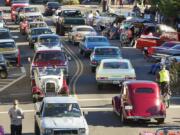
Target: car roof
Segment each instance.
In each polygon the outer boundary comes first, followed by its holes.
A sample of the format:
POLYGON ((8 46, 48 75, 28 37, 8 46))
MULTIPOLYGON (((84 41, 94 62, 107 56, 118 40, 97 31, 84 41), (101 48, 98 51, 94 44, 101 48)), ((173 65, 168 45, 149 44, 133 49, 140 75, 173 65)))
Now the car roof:
POLYGON ((130 60, 126 59, 121 59, 123 58, 119 59, 121 58, 117 59, 119 58, 116 58, 112 59, 104 59, 100 61, 104 63, 105 62, 130 62, 130 60))
POLYGON ((96 49, 107 48, 119 49, 119 47, 115 46, 96 46, 95 48, 94 46, 94 51, 96 49))
POLYGON ((91 26, 85 25, 77 25, 79 26, 74 26, 74 28, 92 28, 95 29, 91 26))
POLYGON ((51 37, 58 37, 59 39, 59 35, 55 34, 42 34, 38 36, 40 37, 38 38, 43 37, 48 37, 46 36, 51 37))
POLYGON ((0 39, 0 43, 9 42, 15 42, 14 39, 0 39))
POLYGON ((108 37, 102 36, 84 36, 87 38, 106 38, 108 37))
POLYGON ((78 103, 76 99, 76 98, 68 96, 66 97, 62 97, 56 96, 58 97, 44 97, 43 101, 46 103, 78 103))
POLYGON ((32 30, 36 30, 43 29, 47 29, 52 30, 48 27, 38 27, 30 29, 32 30))

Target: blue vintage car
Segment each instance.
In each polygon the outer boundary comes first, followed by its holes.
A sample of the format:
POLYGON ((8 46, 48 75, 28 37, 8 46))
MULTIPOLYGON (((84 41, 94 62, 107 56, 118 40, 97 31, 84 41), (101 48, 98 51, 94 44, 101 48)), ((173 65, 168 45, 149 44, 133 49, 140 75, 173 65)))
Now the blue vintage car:
POLYGON ((91 71, 94 72, 96 68, 99 64, 101 60, 105 59, 118 58, 116 59, 122 58, 121 52, 119 48, 120 47, 110 46, 103 46, 101 47, 95 47, 90 57, 90 61, 91 71))
POLYGON ((110 46, 110 44, 107 38, 108 37, 100 36, 85 36, 83 40, 82 41, 81 43, 80 41, 79 48, 80 54, 82 54, 84 56, 90 55, 92 51, 93 51, 95 47, 106 46, 110 46))

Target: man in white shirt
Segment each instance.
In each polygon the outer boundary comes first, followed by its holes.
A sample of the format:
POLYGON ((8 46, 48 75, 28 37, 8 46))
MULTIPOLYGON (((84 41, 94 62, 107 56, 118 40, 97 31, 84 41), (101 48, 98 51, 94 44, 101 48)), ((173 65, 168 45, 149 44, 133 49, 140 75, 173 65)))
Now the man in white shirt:
POLYGON ((13 105, 14 106, 10 108, 8 113, 10 117, 11 123, 11 135, 22 135, 22 119, 24 119, 24 114, 21 108, 19 108, 18 104, 18 100, 14 100, 13 105))

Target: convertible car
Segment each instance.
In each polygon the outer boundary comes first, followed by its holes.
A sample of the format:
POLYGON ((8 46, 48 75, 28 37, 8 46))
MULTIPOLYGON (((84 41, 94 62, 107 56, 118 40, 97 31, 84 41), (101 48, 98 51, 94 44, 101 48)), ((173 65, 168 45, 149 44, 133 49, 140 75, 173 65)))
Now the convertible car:
POLYGON ((126 122, 129 120, 133 120, 135 121, 139 120, 144 121, 149 121, 152 119, 158 120, 157 121, 158 124, 164 123, 166 116, 166 108, 162 100, 161 101, 160 91, 159 87, 157 83, 151 81, 139 80, 133 80, 131 81, 127 81, 123 82, 121 89, 121 92, 119 96, 116 96, 112 98, 112 102, 113 110, 120 118, 121 123, 125 123, 126 122))

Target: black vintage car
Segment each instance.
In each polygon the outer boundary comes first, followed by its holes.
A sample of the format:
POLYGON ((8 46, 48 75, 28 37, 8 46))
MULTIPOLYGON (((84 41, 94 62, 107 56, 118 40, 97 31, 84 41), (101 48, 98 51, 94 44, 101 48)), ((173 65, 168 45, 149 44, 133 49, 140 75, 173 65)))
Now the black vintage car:
POLYGON ((85 18, 83 18, 83 15, 82 15, 80 10, 70 10, 64 9, 66 10, 62 10, 60 13, 58 20, 56 24, 56 33, 62 36, 66 35, 65 34, 65 32, 67 32, 71 31, 72 27, 74 26, 81 25, 85 25, 85 18))
POLYGON ((2 79, 6 79, 8 77, 7 66, 7 62, 4 57, 3 54, 0 54, 0 78, 2 79))

